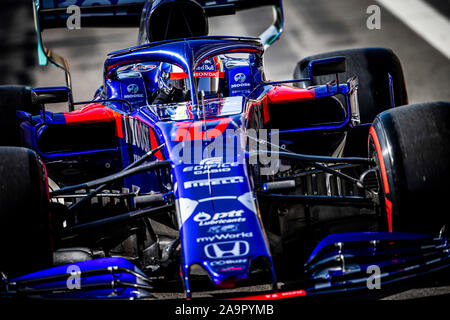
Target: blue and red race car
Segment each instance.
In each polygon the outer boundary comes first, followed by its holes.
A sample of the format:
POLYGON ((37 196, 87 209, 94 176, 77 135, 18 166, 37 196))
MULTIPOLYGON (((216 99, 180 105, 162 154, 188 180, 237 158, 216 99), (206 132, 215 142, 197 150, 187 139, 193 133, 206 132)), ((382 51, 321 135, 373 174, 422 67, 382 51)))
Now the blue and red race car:
POLYGON ((263 64, 263 52, 280 37, 284 23, 281 0, 196 1, 192 0, 118 0, 106 5, 80 6, 83 26, 139 26, 139 46, 110 53, 104 64, 104 80, 91 101, 74 102, 70 87, 70 76, 66 60, 44 46, 41 29, 66 27, 67 5, 61 0, 34 0, 40 63, 52 63, 67 72, 67 86, 39 88, 0 86, 0 272, 0 295, 7 296, 77 299, 154 297, 164 291, 184 292, 187 299, 202 291, 236 288, 228 297, 249 299, 298 297, 304 295, 365 289, 447 268, 450 264, 448 200, 450 173, 450 103, 434 102, 409 105, 401 65, 396 55, 387 48, 368 48, 336 51, 302 59, 294 69, 294 79, 267 82, 263 64), (259 6, 273 6, 274 22, 259 38, 228 36, 208 36, 208 18, 259 6), (270 292, 239 292, 239 287, 271 284, 270 292), (47 112, 46 104, 66 102, 70 112, 47 112), (292 280, 303 284, 291 291, 279 286, 292 280))

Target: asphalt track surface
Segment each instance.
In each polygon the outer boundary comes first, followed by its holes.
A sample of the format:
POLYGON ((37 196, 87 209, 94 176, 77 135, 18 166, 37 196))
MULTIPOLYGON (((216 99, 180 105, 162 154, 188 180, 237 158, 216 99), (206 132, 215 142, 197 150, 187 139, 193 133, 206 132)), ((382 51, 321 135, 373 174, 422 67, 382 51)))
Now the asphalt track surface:
MULTIPOLYGON (((266 76, 271 80, 291 79, 296 62, 303 57, 323 52, 349 48, 368 47, 389 47, 399 56, 405 73, 410 103, 441 100, 450 102, 450 67, 449 52, 432 45, 430 39, 413 31, 415 20, 404 22, 400 17, 402 12, 391 12, 375 0, 284 0, 285 21, 284 32, 280 40, 267 50, 265 57, 266 76), (366 25, 368 5, 378 4, 381 9, 381 30, 369 30, 366 25)), ((43 67, 37 65, 36 46, 30 0, 2 0, 2 9, 0 13, 0 84, 24 84, 32 86, 64 85, 64 74, 58 69, 51 66, 43 67)), ((43 32, 46 45, 69 59, 72 76, 74 98, 79 101, 91 99, 93 94, 101 83, 103 62, 108 52, 130 46, 136 45, 137 29, 82 29, 80 30, 52 30, 43 32)), ((391 299, 396 300, 413 299, 439 296, 450 298, 450 275, 448 271, 431 277, 427 277, 362 295, 345 295, 350 299, 391 299)), ((210 34, 256 36, 261 33, 272 20, 270 9, 254 9, 229 17, 219 17, 210 19, 210 34)), ((430 8, 448 23, 450 16, 450 0, 425 0, 420 2, 430 8)), ((65 111, 65 106, 57 105, 48 109, 54 111, 65 111)), ((181 295, 162 295, 165 298, 181 298, 181 295)), ((433 20, 432 16, 426 24, 432 26, 433 20)), ((450 29, 444 31, 449 35, 450 29)), ((400 2, 405 0, 391 0, 400 2)))

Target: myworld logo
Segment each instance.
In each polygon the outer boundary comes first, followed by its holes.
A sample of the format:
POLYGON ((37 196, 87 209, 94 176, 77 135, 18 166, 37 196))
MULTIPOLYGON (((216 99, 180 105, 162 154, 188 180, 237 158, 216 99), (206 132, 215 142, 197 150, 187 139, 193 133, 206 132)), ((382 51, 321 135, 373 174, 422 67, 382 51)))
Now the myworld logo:
POLYGON ((213 236, 200 237, 196 239, 197 243, 206 242, 210 242, 220 240, 227 240, 245 238, 249 238, 253 237, 253 233, 251 232, 239 232, 241 233, 227 234, 217 234, 213 236))

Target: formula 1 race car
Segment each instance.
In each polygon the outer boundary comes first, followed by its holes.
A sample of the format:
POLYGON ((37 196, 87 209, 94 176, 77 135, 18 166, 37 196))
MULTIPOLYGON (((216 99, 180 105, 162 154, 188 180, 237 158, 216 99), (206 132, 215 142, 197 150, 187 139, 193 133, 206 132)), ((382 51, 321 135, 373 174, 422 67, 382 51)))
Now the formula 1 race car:
POLYGON ((368 288, 448 268, 450 261, 448 238, 450 178, 450 102, 434 102, 409 105, 401 63, 390 49, 370 48, 343 50, 303 58, 295 67, 293 80, 266 81, 263 65, 263 52, 282 35, 283 21, 282 0, 197 1, 191 0, 121 0, 88 7, 78 0, 83 27, 110 26, 139 27, 139 45, 109 54, 104 64, 104 80, 91 101, 73 101, 67 61, 48 49, 43 42, 40 30, 66 27, 67 4, 56 0, 33 0, 40 64, 52 63, 67 73, 66 87, 0 86, 0 295, 59 299, 130 298, 158 297, 158 292, 178 292, 191 299, 198 292, 228 290, 227 298, 282 298, 368 288), (208 36, 208 18, 260 6, 273 6, 274 22, 259 38, 228 36, 208 36), (48 112, 45 105, 64 102, 69 112, 48 112), (279 284, 300 283, 297 289, 279 284), (254 290, 239 290, 250 285, 254 290))

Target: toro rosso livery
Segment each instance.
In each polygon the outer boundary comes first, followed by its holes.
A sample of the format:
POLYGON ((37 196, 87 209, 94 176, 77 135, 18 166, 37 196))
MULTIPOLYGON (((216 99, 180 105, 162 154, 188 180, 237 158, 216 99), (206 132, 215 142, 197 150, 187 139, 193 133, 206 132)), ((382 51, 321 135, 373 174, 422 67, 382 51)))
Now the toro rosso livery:
POLYGON ((351 49, 308 57, 296 64, 293 79, 272 82, 265 79, 263 53, 281 35, 283 24, 281 0, 255 1, 122 0, 92 7, 80 1, 82 26, 139 26, 138 46, 110 53, 104 64, 104 80, 91 101, 77 101, 72 97, 68 61, 46 48, 40 34, 42 29, 64 27, 68 16, 64 0, 34 0, 40 64, 54 63, 66 73, 67 86, 39 88, 20 86, 0 86, 0 155, 1 193, 0 198, 1 296, 64 298, 158 298, 158 292, 184 292, 187 299, 204 290, 234 289, 224 297, 243 298, 240 287, 271 283, 271 289, 246 298, 283 298, 330 292, 366 289, 370 272, 376 268, 381 285, 449 267, 447 182, 449 175, 449 103, 437 102, 409 105, 400 62, 392 50, 380 48, 351 49), (274 22, 259 38, 208 35, 208 17, 228 14, 259 6, 273 6, 274 22), (49 112, 46 104, 67 102, 69 112, 49 112), (294 288, 278 284, 292 280, 302 284, 294 288))

